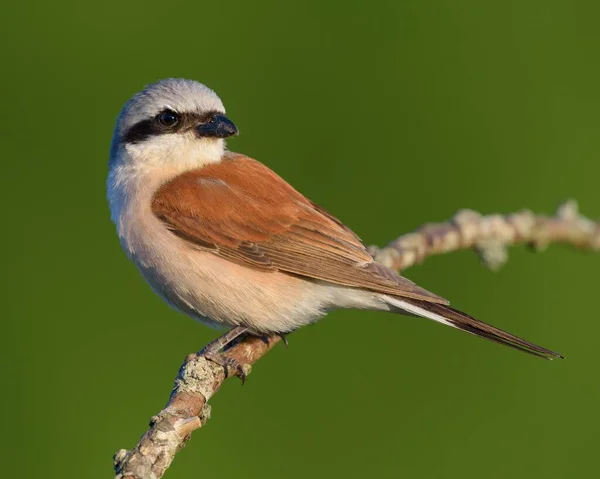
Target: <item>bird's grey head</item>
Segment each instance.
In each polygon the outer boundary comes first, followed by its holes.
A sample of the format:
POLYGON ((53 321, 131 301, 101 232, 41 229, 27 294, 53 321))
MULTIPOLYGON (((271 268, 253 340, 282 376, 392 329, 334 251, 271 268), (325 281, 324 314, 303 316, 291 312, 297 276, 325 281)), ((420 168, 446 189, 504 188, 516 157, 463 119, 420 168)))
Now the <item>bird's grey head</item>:
POLYGON ((111 166, 116 163, 157 164, 181 163, 200 164, 219 160, 224 151, 224 139, 237 134, 237 128, 225 115, 225 109, 222 102, 215 92, 202 84, 191 80, 168 78, 150 85, 127 101, 117 120, 111 148, 111 166))

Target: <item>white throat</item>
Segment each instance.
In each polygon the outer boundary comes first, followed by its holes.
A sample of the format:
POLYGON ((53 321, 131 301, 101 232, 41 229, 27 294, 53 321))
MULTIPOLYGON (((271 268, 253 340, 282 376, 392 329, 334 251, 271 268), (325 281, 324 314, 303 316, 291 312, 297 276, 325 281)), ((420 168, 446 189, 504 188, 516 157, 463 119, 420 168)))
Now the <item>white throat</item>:
POLYGON ((220 161, 225 151, 225 143, 223 139, 211 138, 198 138, 191 134, 184 134, 177 133, 156 136, 145 141, 121 146, 116 153, 121 161, 140 168, 145 168, 157 166, 180 167, 182 171, 201 167, 207 164, 220 161))

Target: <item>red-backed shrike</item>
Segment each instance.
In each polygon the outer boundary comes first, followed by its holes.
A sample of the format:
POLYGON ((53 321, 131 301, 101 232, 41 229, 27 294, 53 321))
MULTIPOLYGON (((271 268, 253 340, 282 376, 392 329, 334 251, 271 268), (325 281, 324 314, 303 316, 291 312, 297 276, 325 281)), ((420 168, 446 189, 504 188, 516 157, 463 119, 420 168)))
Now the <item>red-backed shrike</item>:
POLYGON ((244 155, 227 151, 224 139, 238 134, 237 128, 225 115, 225 108, 217 95, 204 85, 190 80, 166 79, 149 86, 126 103, 117 121, 112 143, 107 187, 111 213, 123 248, 155 291, 171 306, 207 324, 232 328, 224 340, 213 345, 212 353, 243 332, 259 334, 284 334, 316 321, 332 309, 349 308, 389 311, 428 318, 438 322, 541 357, 552 359, 560 355, 484 323, 448 306, 448 301, 420 287, 374 260, 358 237, 345 225, 301 194, 266 166, 244 155))

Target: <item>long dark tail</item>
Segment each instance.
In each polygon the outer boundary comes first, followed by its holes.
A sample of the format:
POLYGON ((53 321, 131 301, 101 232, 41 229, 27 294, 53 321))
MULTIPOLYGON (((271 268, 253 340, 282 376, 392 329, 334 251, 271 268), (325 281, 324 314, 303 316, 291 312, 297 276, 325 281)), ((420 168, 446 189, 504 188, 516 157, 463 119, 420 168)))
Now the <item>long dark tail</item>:
POLYGON ((445 305, 408 298, 403 298, 388 296, 390 305, 402 312, 427 318, 469 333, 512 348, 549 360, 563 357, 562 355, 527 341, 476 319, 467 314, 445 305))

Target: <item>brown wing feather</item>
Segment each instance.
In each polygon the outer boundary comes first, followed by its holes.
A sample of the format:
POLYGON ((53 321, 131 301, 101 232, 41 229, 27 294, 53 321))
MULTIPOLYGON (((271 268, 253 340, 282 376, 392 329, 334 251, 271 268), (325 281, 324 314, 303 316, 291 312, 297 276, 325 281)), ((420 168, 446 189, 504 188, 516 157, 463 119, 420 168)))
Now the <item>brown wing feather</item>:
POLYGON ((184 173, 161 187, 153 197, 152 210, 175 234, 199 247, 243 265, 268 271, 281 271, 352 287, 363 288, 382 293, 413 298, 435 303, 447 304, 446 300, 423 289, 389 269, 375 262, 357 235, 337 219, 307 199, 267 167, 245 156, 229 153, 222 162, 184 173))

